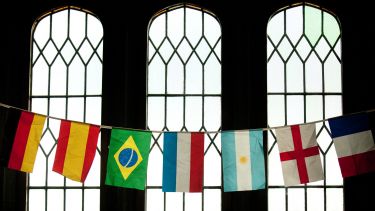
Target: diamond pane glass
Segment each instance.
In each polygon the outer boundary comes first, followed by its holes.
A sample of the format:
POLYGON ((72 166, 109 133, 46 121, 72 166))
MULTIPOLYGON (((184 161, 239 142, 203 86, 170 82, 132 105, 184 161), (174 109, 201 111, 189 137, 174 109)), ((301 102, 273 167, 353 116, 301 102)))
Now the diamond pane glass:
POLYGON ((270 19, 267 29, 268 40, 267 44, 268 60, 267 70, 268 112, 268 125, 273 126, 279 126, 306 123, 317 121, 316 126, 317 141, 322 151, 320 155, 325 171, 325 181, 319 181, 295 188, 284 189, 282 178, 274 175, 282 175, 279 154, 273 134, 268 131, 268 186, 268 199, 269 203, 268 210, 327 210, 331 209, 343 210, 342 203, 342 195, 338 194, 337 198, 332 200, 330 205, 326 203, 329 199, 328 190, 333 190, 333 185, 338 191, 342 191, 342 180, 337 174, 338 170, 337 155, 334 159, 335 152, 332 140, 326 128, 326 123, 321 120, 342 114, 341 71, 341 58, 340 27, 336 18, 326 11, 314 6, 302 3, 283 8, 270 19))
POLYGON ((44 57, 49 65, 51 65, 54 60, 55 56, 56 56, 57 50, 53 41, 49 41, 47 45, 43 51, 43 53, 44 57))
POLYGON ((60 119, 66 119, 101 124, 102 62, 103 29, 99 20, 86 10, 68 7, 49 12, 34 24, 32 41, 31 86, 30 96, 31 104, 31 111, 55 117, 48 119, 43 131, 43 135, 35 163, 33 174, 29 175, 28 186, 29 190, 28 199, 29 210, 43 210, 47 211, 58 210, 99 210, 100 194, 99 188, 100 184, 100 151, 97 151, 89 174, 87 178, 85 186, 90 186, 90 190, 83 191, 82 183, 73 182, 52 170, 56 151, 56 144, 58 139, 60 127, 60 119), (93 198, 96 203, 92 203, 93 198), (40 203, 35 206, 35 202, 40 203))
POLYGON ((178 53, 183 63, 186 63, 188 59, 192 52, 192 49, 190 45, 187 40, 188 39, 183 39, 180 45, 177 50, 178 53))
MULTIPOLYGON (((215 17, 203 10, 184 4, 167 9, 153 17, 149 25, 148 38, 147 103, 147 126, 150 130, 173 131, 186 131, 190 132, 211 130, 216 131, 220 129, 221 121, 221 26, 215 17)), ((163 210, 220 210, 221 186, 221 178, 216 176, 221 174, 221 157, 217 150, 221 146, 217 135, 205 135, 205 152, 204 161, 210 163, 211 169, 205 174, 203 191, 211 190, 204 194, 172 193, 163 194, 161 190, 162 182, 163 156, 162 152, 163 146, 163 133, 153 133, 152 146, 150 153, 148 172, 153 172, 147 175, 146 198, 146 207, 148 211, 163 210), (214 142, 208 148, 208 143, 214 142)))

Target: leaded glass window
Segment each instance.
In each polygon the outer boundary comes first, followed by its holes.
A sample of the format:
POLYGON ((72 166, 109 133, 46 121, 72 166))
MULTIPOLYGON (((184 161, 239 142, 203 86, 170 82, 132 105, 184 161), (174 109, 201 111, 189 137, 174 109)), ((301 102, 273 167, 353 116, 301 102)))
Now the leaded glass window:
MULTIPOLYGON (((306 4, 300 4, 285 8, 275 13, 269 21, 267 31, 267 82, 268 104, 268 123, 270 127, 296 124, 316 121, 342 115, 341 50, 341 29, 337 18, 331 13, 314 5, 306 4)), ((270 211, 295 210, 334 211, 343 210, 343 182, 336 154, 330 134, 328 121, 316 123, 317 139, 323 166, 325 180, 297 186, 285 187, 283 181, 280 160, 274 130, 268 131, 268 207, 270 211)))
POLYGON ((150 211, 161 210, 174 211, 221 210, 221 142, 219 132, 221 128, 221 26, 214 14, 201 8, 190 5, 183 4, 170 7, 157 13, 150 21, 148 33, 147 104, 147 129, 157 131, 153 133, 149 158, 146 192, 146 209, 150 211), (213 132, 205 134, 204 169, 203 193, 163 193, 161 188, 162 184, 163 136, 162 131, 190 131, 213 132))
MULTIPOLYGON (((102 76, 102 66, 103 30, 102 25, 98 18, 90 12, 79 8, 71 7, 66 7, 51 11, 42 16, 36 21, 32 30, 30 89, 31 111, 59 118, 97 124, 101 124, 102 76)), ((84 184, 67 179, 52 170, 60 124, 60 120, 48 118, 43 133, 33 172, 28 175, 27 200, 27 209, 33 211, 46 210, 50 211, 63 210, 100 210, 100 136, 94 162, 84 184)))

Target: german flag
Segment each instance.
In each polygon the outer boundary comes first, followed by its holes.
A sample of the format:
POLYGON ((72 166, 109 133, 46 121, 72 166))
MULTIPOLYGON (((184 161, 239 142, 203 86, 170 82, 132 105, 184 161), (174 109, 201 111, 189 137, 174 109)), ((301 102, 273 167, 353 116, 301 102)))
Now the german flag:
POLYGON ((99 132, 100 132, 100 127, 98 126, 64 120, 61 120, 60 130, 59 135, 53 169, 56 172, 72 180, 80 182, 84 182, 90 169, 95 156, 99 132))
POLYGON ((29 112, 18 110, 11 108, 0 107, 0 145, 1 165, 16 170, 31 173, 33 170, 34 164, 46 117, 44 116, 29 112))

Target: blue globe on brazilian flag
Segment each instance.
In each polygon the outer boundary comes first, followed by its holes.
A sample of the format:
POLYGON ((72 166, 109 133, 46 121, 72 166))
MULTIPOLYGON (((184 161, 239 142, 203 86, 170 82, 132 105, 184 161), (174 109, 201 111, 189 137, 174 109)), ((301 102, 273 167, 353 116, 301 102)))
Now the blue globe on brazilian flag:
POLYGON ((105 184, 110 185, 144 190, 147 171, 147 167, 150 143, 151 139, 151 132, 145 131, 137 131, 117 129, 112 129, 111 134, 108 157, 107 164, 107 172, 105 184))

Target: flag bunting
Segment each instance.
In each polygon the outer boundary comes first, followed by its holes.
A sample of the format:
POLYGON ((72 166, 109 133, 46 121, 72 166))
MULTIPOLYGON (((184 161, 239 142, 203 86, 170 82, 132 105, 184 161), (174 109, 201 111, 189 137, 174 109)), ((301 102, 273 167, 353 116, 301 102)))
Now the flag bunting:
POLYGON ((328 121, 342 174, 343 178, 370 172, 375 172, 375 152, 374 135, 375 109, 334 117, 296 125, 227 131, 183 132, 144 130, 83 123, 35 113, 12 106, 0 103, 0 164, 5 167, 16 170, 31 173, 33 168, 46 119, 55 119, 61 121, 53 169, 56 172, 75 181, 84 182, 88 174, 95 156, 98 138, 101 129, 108 129, 112 130, 108 156, 106 184, 143 190, 145 186, 148 158, 152 132, 164 134, 163 151, 163 164, 162 191, 167 192, 202 192, 203 184, 204 154, 204 134, 221 133, 222 142, 223 187, 225 192, 230 191, 255 190, 265 188, 265 160, 263 150, 263 141, 262 131, 275 130, 277 144, 279 149, 285 186, 303 184, 324 179, 318 144, 316 140, 315 123, 328 121))

